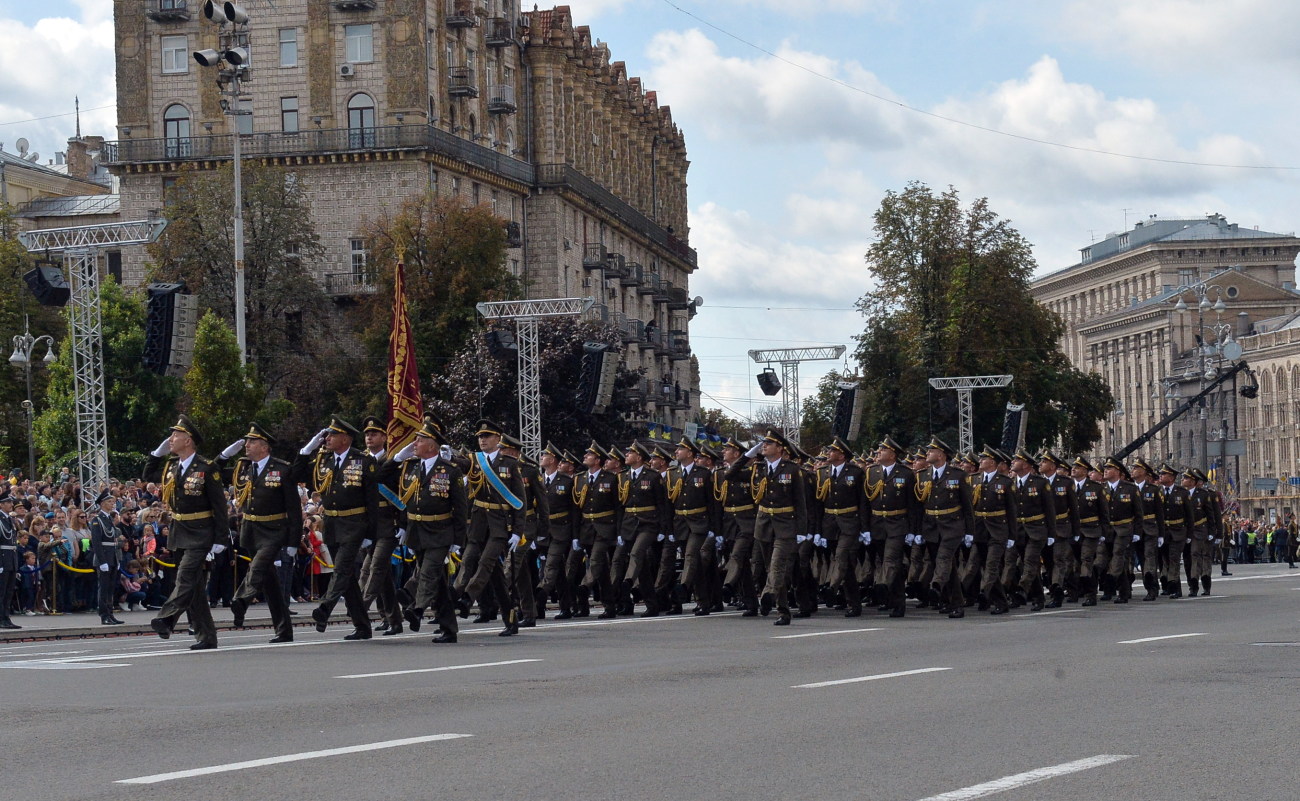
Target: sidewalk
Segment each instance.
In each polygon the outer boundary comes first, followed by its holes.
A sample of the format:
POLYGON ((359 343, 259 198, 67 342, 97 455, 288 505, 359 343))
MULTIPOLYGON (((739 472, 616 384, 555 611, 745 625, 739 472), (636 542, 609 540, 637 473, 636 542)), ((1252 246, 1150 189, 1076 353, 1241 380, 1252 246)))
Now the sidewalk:
MULTIPOLYGON (((156 636, 148 624, 158 611, 144 610, 114 613, 117 618, 124 621, 124 625, 101 625, 96 611, 83 612, 55 615, 39 615, 34 616, 12 615, 10 620, 23 628, 14 630, 0 629, 0 643, 45 640, 78 639, 143 634, 156 636)), ((265 604, 257 604, 249 608, 245 616, 245 629, 271 629, 270 614, 265 604)), ((294 627, 310 627, 314 624, 309 614, 316 604, 291 603, 289 609, 295 613, 294 627)), ((229 608, 217 606, 211 610, 218 631, 237 630, 232 626, 233 614, 229 608)), ((340 606, 340 610, 331 617, 331 624, 348 623, 349 619, 340 606)), ((176 636, 184 637, 186 619, 183 614, 176 627, 176 636)))

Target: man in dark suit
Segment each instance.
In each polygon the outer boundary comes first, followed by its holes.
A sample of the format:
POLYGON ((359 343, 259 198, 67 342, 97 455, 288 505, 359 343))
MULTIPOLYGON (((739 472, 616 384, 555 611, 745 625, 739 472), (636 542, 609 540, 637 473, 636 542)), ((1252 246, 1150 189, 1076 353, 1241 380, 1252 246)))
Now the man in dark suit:
POLYGON ((98 611, 103 625, 115 625, 124 623, 113 615, 113 603, 118 581, 121 549, 117 545, 118 529, 113 520, 113 515, 116 511, 116 501, 109 489, 105 487, 96 499, 97 512, 91 517, 89 525, 98 587, 98 611))

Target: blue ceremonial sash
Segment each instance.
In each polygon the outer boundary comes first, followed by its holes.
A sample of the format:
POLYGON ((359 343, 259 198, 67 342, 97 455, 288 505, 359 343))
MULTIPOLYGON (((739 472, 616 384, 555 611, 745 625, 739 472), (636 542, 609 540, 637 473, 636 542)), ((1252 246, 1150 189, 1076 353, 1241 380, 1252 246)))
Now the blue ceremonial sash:
POLYGON ((524 505, 523 501, 514 495, 495 472, 486 454, 480 451, 475 454, 480 468, 491 486, 503 499, 509 505, 516 510, 521 510, 524 505))
POLYGON ((387 501, 399 510, 406 510, 406 505, 394 491, 384 484, 379 484, 379 494, 387 501))

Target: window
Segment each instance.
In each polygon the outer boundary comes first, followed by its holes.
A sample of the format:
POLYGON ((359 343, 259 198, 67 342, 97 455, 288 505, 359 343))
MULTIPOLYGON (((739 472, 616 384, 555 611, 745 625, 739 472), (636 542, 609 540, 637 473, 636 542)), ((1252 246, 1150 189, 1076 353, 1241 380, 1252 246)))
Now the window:
POLYGON ((191 147, 190 132, 190 126, 191 120, 189 111, 184 105, 174 104, 166 108, 164 115, 164 132, 166 155, 171 158, 181 158, 189 156, 191 147))
POLYGON ((167 176, 162 178, 162 196, 164 205, 170 205, 174 198, 175 188, 178 182, 178 178, 174 176, 167 176))
POLYGON ((481 204, 481 185, 477 182, 472 182, 472 203, 476 206, 481 204))
POLYGON ((281 97, 281 129, 285 132, 299 132, 299 118, 298 97, 281 97))
POLYGON ((354 278, 360 280, 365 276, 367 267, 368 257, 368 252, 366 248, 366 240, 358 238, 352 238, 350 242, 351 271, 354 278))
POLYGON ((352 97, 348 102, 349 147, 354 149, 361 148, 374 147, 376 138, 374 101, 368 94, 360 93, 352 97))
POLYGON ((446 61, 445 65, 448 70, 455 65, 454 58, 453 42, 449 39, 445 44, 445 55, 446 61))
POLYGON ((510 85, 513 83, 513 69, 509 66, 505 66, 502 73, 503 79, 503 83, 510 85))
POLYGON ((372 25, 368 24, 344 25, 346 52, 346 61, 350 63, 367 63, 373 61, 373 46, 372 25))
POLYGON ((298 62, 297 28, 285 28, 279 30, 279 50, 281 67, 296 67, 298 62))
POLYGON ((163 74, 183 74, 189 71, 189 56, 188 38, 184 35, 161 36, 162 68, 163 74))
POLYGON ((428 29, 426 61, 428 70, 436 70, 436 58, 437 54, 436 49, 436 30, 432 28, 428 29))
POLYGON ((240 114, 236 115, 236 125, 238 133, 245 135, 249 135, 253 133, 253 108, 251 99, 240 99, 238 106, 240 114))
POLYGON ((436 196, 438 192, 439 184, 439 172, 430 165, 429 176, 429 187, 432 194, 436 196))
POLYGON ((465 66, 474 71, 476 67, 476 51, 470 48, 466 48, 466 59, 465 66))
POLYGON ((459 197, 460 187, 460 180, 458 176, 453 176, 452 181, 452 195, 455 197, 459 197))

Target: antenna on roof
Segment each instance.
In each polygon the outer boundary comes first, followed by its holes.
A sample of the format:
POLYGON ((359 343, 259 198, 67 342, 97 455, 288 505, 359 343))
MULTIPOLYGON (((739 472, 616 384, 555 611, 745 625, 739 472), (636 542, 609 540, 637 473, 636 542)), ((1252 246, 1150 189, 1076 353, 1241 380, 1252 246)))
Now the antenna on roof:
POLYGON ((76 138, 79 139, 81 138, 79 111, 79 96, 74 96, 74 102, 76 126, 76 138))

